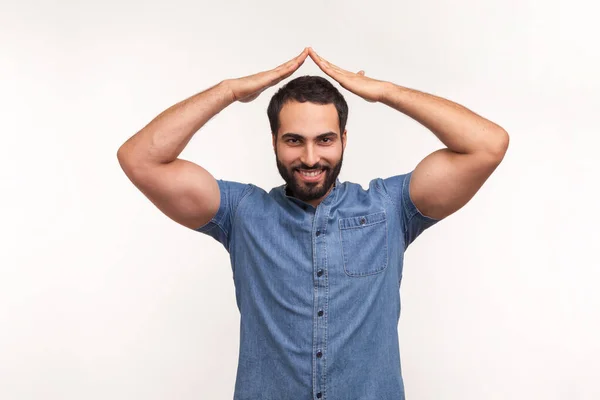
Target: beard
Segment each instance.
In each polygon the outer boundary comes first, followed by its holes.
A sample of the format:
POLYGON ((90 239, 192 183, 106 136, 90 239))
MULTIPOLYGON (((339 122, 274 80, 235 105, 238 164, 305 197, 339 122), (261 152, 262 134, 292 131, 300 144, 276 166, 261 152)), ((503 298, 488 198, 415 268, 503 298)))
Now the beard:
POLYGON ((343 150, 339 162, 332 167, 318 163, 311 167, 301 164, 288 168, 281 163, 276 152, 276 161, 278 170, 281 176, 287 184, 287 189, 292 193, 293 197, 306 202, 319 199, 326 195, 336 180, 340 172, 343 160, 343 150), (296 172, 298 169, 311 170, 318 170, 323 169, 323 173, 324 177, 318 182, 306 182, 301 179, 296 172))

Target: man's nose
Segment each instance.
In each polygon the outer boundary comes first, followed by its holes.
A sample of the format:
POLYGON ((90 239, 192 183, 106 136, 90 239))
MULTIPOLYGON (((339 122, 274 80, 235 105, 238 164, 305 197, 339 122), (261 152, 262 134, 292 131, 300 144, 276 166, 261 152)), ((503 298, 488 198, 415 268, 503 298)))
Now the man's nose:
POLYGON ((306 146, 302 156, 301 160, 306 166, 311 167, 315 165, 319 160, 320 158, 317 153, 317 152, 313 147, 312 145, 307 145, 309 146, 306 146))

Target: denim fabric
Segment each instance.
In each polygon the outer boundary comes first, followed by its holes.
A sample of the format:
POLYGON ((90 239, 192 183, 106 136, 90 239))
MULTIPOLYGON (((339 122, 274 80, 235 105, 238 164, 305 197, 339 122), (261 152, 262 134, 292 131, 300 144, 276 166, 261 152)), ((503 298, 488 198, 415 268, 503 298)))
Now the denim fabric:
POLYGON ((404 253, 408 245, 427 228, 440 221, 423 215, 408 196, 411 173, 371 180, 366 191, 358 183, 336 181, 335 186, 316 208, 289 195, 285 185, 266 191, 252 184, 218 180, 221 197, 219 209, 213 219, 195 230, 209 235, 224 245, 230 255, 237 306, 241 315, 239 359, 233 400, 398 400, 405 399, 397 329, 401 310, 400 295, 404 253))

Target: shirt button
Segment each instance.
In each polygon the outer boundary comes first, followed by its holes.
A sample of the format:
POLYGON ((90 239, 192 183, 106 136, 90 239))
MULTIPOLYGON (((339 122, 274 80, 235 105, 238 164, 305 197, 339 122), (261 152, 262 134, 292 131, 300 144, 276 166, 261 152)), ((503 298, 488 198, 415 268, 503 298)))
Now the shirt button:
POLYGON ((366 223, 366 219, 365 218, 361 218, 360 221, 361 225, 366 223))
POLYGON ((321 233, 318 229, 316 232, 316 236, 319 236, 321 233))
POLYGON ((317 273, 318 278, 319 277, 323 275, 323 270, 319 270, 317 273))
POLYGON ((323 315, 323 311, 321 309, 318 313, 318 316, 322 316, 323 315))
POLYGON ((321 358, 322 356, 322 352, 320 351, 318 352, 316 353, 318 354, 316 354, 318 358, 321 358))
POLYGON ((317 393, 316 397, 319 398, 323 397, 322 396, 322 393, 320 392, 318 393, 317 393))

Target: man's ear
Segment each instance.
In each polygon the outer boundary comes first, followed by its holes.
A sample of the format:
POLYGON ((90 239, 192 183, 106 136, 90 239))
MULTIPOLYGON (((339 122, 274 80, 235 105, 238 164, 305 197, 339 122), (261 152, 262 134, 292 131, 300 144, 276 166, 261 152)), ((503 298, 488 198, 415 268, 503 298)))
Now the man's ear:
POLYGON ((275 151, 276 147, 276 134, 271 133, 272 135, 272 143, 274 151, 275 151))
POLYGON ((344 130, 344 131, 342 135, 343 147, 343 151, 345 151, 345 149, 347 141, 347 130, 344 130))

